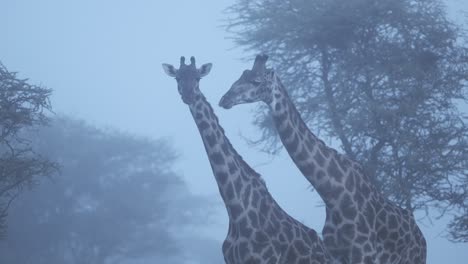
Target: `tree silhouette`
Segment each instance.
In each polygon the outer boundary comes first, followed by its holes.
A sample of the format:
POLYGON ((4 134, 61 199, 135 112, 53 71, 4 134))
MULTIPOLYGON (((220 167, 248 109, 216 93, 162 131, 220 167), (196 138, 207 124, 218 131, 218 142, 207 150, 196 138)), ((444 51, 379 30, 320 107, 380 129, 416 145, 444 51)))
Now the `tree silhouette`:
MULTIPOLYGON (((42 183, 24 196, 11 208, 9 235, 0 251, 0 263, 88 263, 119 263, 131 259, 142 259, 158 257, 166 263, 176 262, 180 263, 186 258, 174 231, 181 232, 191 226, 195 229, 210 214, 209 203, 203 198, 191 194, 179 176, 173 172, 172 166, 178 156, 166 141, 144 139, 114 131, 96 129, 82 122, 65 118, 57 118, 50 127, 42 130, 34 142, 38 149, 46 156, 59 162, 61 166, 60 175, 42 183)), ((194 236, 197 232, 191 231, 187 236, 194 236)))
POLYGON ((46 125, 48 119, 46 113, 52 109, 49 100, 52 91, 49 89, 29 84, 27 80, 19 79, 16 74, 8 71, 4 65, 0 63, 0 237, 4 235, 8 210, 11 204, 24 188, 29 187, 34 183, 38 176, 51 175, 57 168, 54 163, 40 156, 31 148, 30 141, 22 136, 23 132, 34 129, 38 127, 46 125))

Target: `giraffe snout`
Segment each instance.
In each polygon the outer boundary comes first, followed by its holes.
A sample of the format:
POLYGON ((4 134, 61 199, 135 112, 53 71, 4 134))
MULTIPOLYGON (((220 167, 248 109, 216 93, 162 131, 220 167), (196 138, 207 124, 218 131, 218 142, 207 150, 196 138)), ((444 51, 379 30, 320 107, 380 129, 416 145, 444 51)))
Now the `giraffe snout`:
POLYGON ((233 104, 231 100, 230 100, 226 95, 222 97, 219 103, 219 106, 223 108, 228 109, 232 108, 233 104))

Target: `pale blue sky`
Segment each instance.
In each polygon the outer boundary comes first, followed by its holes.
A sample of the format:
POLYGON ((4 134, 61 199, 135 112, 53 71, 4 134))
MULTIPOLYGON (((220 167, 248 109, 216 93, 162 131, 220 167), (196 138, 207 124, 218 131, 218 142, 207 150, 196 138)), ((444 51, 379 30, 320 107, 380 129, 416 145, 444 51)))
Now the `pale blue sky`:
MULTIPOLYGON (((57 113, 71 114, 102 127, 114 127, 139 135, 155 138, 164 137, 170 139, 181 155, 176 169, 184 176, 193 192, 211 196, 217 200, 220 209, 218 225, 207 227, 210 234, 222 242, 227 231, 227 217, 198 132, 186 105, 182 103, 176 88, 176 82, 164 74, 161 66, 163 62, 177 65, 180 56, 196 56, 198 64, 209 62, 214 64, 212 71, 201 83, 201 88, 213 106, 232 143, 251 165, 263 175, 271 192, 283 208, 293 216, 320 232, 324 219, 324 207, 318 207, 320 200, 316 194, 310 191, 309 185, 284 152, 271 163, 264 165, 271 158, 246 145, 240 134, 252 138, 258 135, 251 123, 253 105, 241 106, 229 111, 219 108, 217 102, 221 96, 246 68, 250 68, 252 62, 244 63, 239 59, 246 55, 239 49, 232 49, 234 45, 222 27, 224 15, 221 11, 234 1, 224 0, 194 1, 186 0, 160 1, 88 0, 74 1, 52 0, 13 0, 0 3, 0 25, 2 33, 0 44, 0 59, 9 70, 20 72, 20 76, 30 78, 31 82, 54 89, 52 104, 57 113)), ((422 228, 428 242, 428 263, 465 263, 468 258, 467 244, 452 244, 442 237, 444 223, 435 221, 432 225, 424 220, 422 228)), ((458 10, 468 10, 468 0, 449 0, 450 14, 458 10)))

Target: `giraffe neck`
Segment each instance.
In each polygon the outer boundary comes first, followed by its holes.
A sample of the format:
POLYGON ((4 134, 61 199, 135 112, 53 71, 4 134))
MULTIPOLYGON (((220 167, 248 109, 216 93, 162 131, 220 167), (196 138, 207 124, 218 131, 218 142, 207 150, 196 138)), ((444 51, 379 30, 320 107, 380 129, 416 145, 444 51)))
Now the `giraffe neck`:
POLYGON ((266 188, 265 184, 261 178, 241 157, 232 146, 219 123, 218 119, 211 106, 203 95, 197 95, 197 101, 189 106, 190 110, 202 138, 207 155, 221 195, 227 209, 230 220, 237 218, 250 207, 257 207, 249 203, 248 196, 252 193, 254 189, 266 192, 266 188))
POLYGON ((339 195, 343 193, 348 175, 348 170, 352 166, 350 161, 339 155, 335 150, 330 148, 309 130, 289 96, 285 88, 282 84, 278 76, 274 74, 272 85, 272 101, 268 103, 278 132, 282 142, 295 164, 306 178, 314 187, 323 199, 327 206, 336 206, 339 202, 339 195))

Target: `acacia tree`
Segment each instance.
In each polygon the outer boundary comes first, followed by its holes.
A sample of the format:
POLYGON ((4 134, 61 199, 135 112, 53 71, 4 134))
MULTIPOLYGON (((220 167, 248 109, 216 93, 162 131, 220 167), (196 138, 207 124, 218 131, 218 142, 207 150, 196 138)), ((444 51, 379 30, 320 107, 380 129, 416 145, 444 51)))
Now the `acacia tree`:
MULTIPOLYGON (((410 210, 427 210, 432 206, 444 209, 461 209, 461 218, 454 219, 450 228, 460 227, 466 231, 466 225, 460 225, 466 217, 466 181, 468 165, 468 130, 465 117, 459 109, 460 105, 466 103, 466 89, 468 77, 468 52, 464 40, 463 31, 448 20, 441 0, 349 0, 309 0, 239 0, 228 9, 229 18, 226 29, 233 34, 235 42, 249 51, 268 53, 304 119, 313 131, 336 140, 345 154, 360 162, 382 192, 395 203, 410 210)), ((277 137, 265 107, 259 107, 254 123, 263 131, 260 141, 266 151, 275 152, 279 150, 277 137)), ((451 236, 460 241, 459 237, 451 236)))
POLYGON ((52 90, 30 84, 25 80, 19 79, 15 73, 10 72, 0 62, 0 237, 4 233, 6 226, 6 221, 7 212, 12 202, 24 188, 30 186, 38 176, 51 175, 57 168, 55 164, 39 155, 31 148, 30 141, 21 135, 27 130, 46 125, 48 119, 45 113, 51 110, 49 99, 52 90))
MULTIPOLYGON (((66 118, 59 118, 52 121, 50 126, 40 131, 33 141, 38 150, 46 156, 58 161, 61 167, 59 175, 51 179, 44 179, 37 187, 21 196, 10 209, 8 235, 4 242, 0 244, 0 263, 35 263, 39 264, 80 263, 94 264, 109 263, 126 263, 130 261, 158 259, 160 263, 183 263, 191 254, 179 237, 184 236, 188 239, 194 240, 215 252, 220 253, 220 244, 202 237, 195 232, 202 222, 209 220, 210 204, 205 198, 191 194, 179 175, 173 172, 172 166, 177 157, 176 153, 165 140, 150 140, 114 131, 97 129, 83 122, 66 118)), ((219 263, 221 254, 193 255, 194 259, 204 263, 219 263)))

